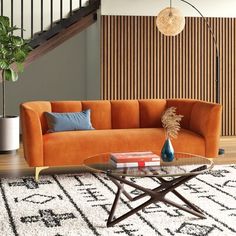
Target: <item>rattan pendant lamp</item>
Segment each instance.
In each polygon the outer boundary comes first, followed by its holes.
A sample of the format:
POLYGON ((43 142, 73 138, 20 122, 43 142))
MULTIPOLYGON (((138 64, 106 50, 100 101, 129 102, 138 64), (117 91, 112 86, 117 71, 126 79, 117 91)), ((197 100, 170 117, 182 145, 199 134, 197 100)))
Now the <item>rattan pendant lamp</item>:
MULTIPOLYGON (((159 31, 163 34, 167 36, 175 36, 181 33, 183 30, 185 26, 185 18, 179 9, 173 8, 172 5, 172 0, 170 0, 170 6, 162 10, 157 16, 156 21, 156 25, 159 31)), ((220 104, 220 65, 219 52, 218 48, 217 41, 214 34, 212 29, 207 20, 199 10, 193 5, 187 1, 185 0, 178 0, 187 4, 197 11, 204 21, 207 26, 210 33, 213 39, 214 44, 216 49, 216 80, 215 78, 216 87, 215 96, 216 94, 215 101, 220 104)), ((224 149, 220 149, 218 154, 222 154, 224 153, 224 149)))
MULTIPOLYGON (((170 0, 170 6, 161 11, 157 16, 156 21, 156 25, 159 31, 163 34, 167 36, 175 36, 182 32, 185 26, 185 19, 180 10, 177 9, 172 7, 172 0, 170 0)), ((216 78, 215 80, 216 84, 216 88, 215 95, 216 93, 215 101, 220 104, 220 67, 219 52, 216 38, 207 20, 199 10, 193 5, 187 1, 185 0, 178 0, 187 4, 197 11, 204 21, 207 26, 210 33, 213 39, 214 44, 216 49, 216 78)))
POLYGON ((158 28, 161 33, 167 36, 175 36, 182 32, 185 26, 185 18, 179 9, 175 8, 172 7, 172 0, 170 0, 170 6, 162 10, 158 15, 156 19, 156 24, 158 28))

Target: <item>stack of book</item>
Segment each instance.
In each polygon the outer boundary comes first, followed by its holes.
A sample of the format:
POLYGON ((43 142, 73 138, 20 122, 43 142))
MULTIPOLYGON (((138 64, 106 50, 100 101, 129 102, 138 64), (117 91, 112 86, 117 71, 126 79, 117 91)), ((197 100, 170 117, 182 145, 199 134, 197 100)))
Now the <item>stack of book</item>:
POLYGON ((128 152, 126 153, 111 153, 110 156, 110 162, 113 166, 117 168, 132 167, 139 167, 156 166, 160 165, 160 157, 157 155, 151 152, 128 152))

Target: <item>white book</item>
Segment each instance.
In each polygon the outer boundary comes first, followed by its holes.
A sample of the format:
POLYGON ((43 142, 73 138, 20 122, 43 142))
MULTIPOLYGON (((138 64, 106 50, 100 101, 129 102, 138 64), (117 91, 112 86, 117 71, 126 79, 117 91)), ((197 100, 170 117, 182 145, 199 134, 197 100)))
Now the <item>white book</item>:
POLYGON ((133 167, 141 167, 154 166, 158 166, 160 165, 160 161, 144 162, 142 162, 142 164, 139 162, 134 162, 118 163, 116 162, 111 159, 110 160, 111 165, 117 168, 133 167))

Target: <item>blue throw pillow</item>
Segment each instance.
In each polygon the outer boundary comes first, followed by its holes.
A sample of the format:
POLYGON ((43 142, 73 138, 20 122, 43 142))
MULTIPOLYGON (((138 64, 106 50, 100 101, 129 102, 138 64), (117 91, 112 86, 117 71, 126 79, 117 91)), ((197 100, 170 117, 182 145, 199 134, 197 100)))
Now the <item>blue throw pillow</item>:
POLYGON ((84 130, 89 130, 94 129, 92 126, 90 119, 90 111, 89 109, 81 112, 57 113, 51 112, 45 112, 46 117, 49 129, 48 133, 49 132, 56 132, 65 131, 84 130))

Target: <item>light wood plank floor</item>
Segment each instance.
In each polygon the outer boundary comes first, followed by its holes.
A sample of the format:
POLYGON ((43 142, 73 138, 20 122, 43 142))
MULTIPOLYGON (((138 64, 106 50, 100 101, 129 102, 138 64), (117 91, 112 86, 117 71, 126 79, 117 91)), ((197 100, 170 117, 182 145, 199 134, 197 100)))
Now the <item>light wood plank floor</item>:
MULTIPOLYGON (((17 176, 34 175, 34 168, 29 168, 24 158, 22 145, 21 147, 17 154, 11 155, 0 155, 0 177, 17 176)), ((236 137, 221 137, 220 147, 225 149, 225 154, 218 157, 214 159, 215 164, 236 164, 236 137)), ((76 166, 67 166, 65 167, 56 167, 50 168, 41 172, 41 174, 49 174, 70 173, 83 172, 84 170, 83 168, 76 166)))

